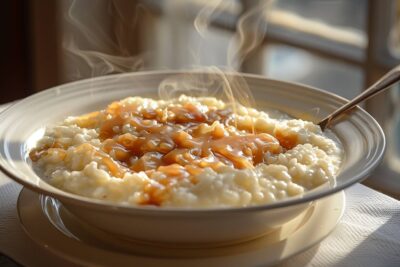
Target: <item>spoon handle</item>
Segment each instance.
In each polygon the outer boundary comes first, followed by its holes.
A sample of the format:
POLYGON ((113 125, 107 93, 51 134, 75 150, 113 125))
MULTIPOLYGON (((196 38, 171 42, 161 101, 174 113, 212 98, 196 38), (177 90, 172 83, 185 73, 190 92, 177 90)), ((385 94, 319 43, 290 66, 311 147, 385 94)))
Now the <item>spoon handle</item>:
POLYGON ((400 80, 400 65, 391 70, 361 94, 356 97, 352 100, 333 112, 318 123, 323 131, 331 122, 331 121, 335 119, 361 102, 370 98, 382 92, 400 80))

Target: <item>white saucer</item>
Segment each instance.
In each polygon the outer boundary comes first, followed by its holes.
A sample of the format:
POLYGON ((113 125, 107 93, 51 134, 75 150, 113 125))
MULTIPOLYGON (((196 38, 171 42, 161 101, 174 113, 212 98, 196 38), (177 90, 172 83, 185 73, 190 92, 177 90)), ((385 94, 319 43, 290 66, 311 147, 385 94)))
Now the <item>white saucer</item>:
POLYGON ((185 249, 135 243, 92 228, 77 219, 66 211, 58 201, 49 197, 40 196, 24 188, 20 194, 17 205, 20 222, 25 232, 36 242, 45 249, 68 261, 85 266, 177 266, 205 266, 209 267, 218 266, 269 266, 274 265, 317 244, 333 230, 342 216, 345 206, 345 194, 341 192, 318 201, 310 208, 298 217, 275 231, 255 240, 231 246, 195 249, 191 248, 185 249))

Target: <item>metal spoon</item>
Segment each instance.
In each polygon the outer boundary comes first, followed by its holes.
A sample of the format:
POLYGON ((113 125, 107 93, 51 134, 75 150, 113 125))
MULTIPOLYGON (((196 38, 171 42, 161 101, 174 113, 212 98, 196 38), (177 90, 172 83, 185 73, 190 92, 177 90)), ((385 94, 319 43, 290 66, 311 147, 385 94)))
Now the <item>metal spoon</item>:
POLYGON ((344 113, 350 110, 354 107, 359 103, 372 97, 384 91, 394 84, 400 80, 400 65, 391 70, 387 73, 371 86, 366 90, 349 102, 336 110, 322 120, 318 124, 323 131, 329 126, 332 121, 344 113))

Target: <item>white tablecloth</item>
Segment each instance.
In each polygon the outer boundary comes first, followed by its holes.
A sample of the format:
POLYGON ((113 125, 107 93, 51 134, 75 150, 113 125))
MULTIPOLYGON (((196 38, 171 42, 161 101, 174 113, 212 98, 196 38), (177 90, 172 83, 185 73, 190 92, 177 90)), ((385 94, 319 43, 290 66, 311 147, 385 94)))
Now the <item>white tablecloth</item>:
MULTIPOLYGON (((312 266, 338 266, 342 267, 349 266, 353 267, 360 266, 364 267, 375 266, 389 267, 400 266, 400 202, 385 195, 359 184, 346 190, 346 210, 343 218, 331 235, 320 244, 309 250, 288 260, 280 265, 285 267, 312 266)), ((19 224, 16 208, 16 202, 21 186, 0 174, 0 252, 10 257, 26 267, 33 267, 74 266, 50 254, 39 247, 25 235, 19 224)))
MULTIPOLYGON (((283 267, 315 266, 366 267, 373 266, 400 267, 400 202, 376 191, 359 184, 346 190, 346 208, 344 216, 334 231, 323 241, 318 245, 288 260, 279 266, 283 267)), ((16 208, 16 202, 21 186, 10 180, 0 173, 0 252, 8 256, 26 267, 50 267, 75 266, 70 263, 66 262, 37 246, 23 231, 19 223, 16 208)))

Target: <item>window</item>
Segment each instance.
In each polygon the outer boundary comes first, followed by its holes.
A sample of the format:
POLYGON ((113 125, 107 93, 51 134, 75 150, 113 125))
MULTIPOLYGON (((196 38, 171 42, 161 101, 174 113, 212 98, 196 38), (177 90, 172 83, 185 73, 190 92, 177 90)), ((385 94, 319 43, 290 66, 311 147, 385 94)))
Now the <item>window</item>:
MULTIPOLYGON (((245 72, 259 73, 274 78, 304 83, 336 93, 350 99, 400 61, 400 7, 399 0, 376 1, 372 0, 305 0, 301 1, 291 0, 276 0, 270 8, 268 15, 261 19, 267 24, 265 35, 253 56, 246 60, 239 70, 245 72)), ((140 24, 140 32, 133 33, 140 42, 136 44, 136 51, 144 56, 144 69, 184 68, 196 65, 211 65, 224 66, 227 61, 227 49, 230 41, 236 30, 235 26, 240 16, 255 7, 260 0, 211 0, 166 0, 162 1, 150 0, 128 1, 131 9, 140 10, 136 23, 140 24), (194 18, 203 10, 206 14, 212 9, 216 9, 211 14, 205 36, 200 36, 193 25, 194 18)), ((391 151, 390 157, 375 174, 375 178, 369 180, 368 184, 377 187, 383 186, 387 193, 400 194, 399 170, 392 167, 399 162, 400 147, 397 141, 400 133, 399 119, 395 116, 393 110, 398 110, 400 95, 393 92, 369 101, 365 106, 368 111, 374 115, 388 134, 391 151)), ((104 21, 98 21, 106 29, 114 29, 104 21)), ((128 2, 121 0, 113 0, 112 3, 119 5, 128 2)), ((95 11, 110 15, 108 8, 101 11, 91 8, 95 11)), ((120 9, 118 14, 124 13, 124 9, 120 9)), ((87 17, 89 13, 85 12, 82 16, 87 17)), ((67 6, 71 1, 65 0, 67 6)), ((108 17, 113 20, 115 16, 108 17)))
POLYGON ((329 60, 313 54, 303 49, 294 48, 286 45, 269 45, 264 50, 264 63, 262 73, 269 77, 276 79, 292 81, 310 85, 318 88, 322 88, 346 98, 350 99, 360 93, 363 83, 363 75, 361 69, 354 66, 333 60, 329 60))

